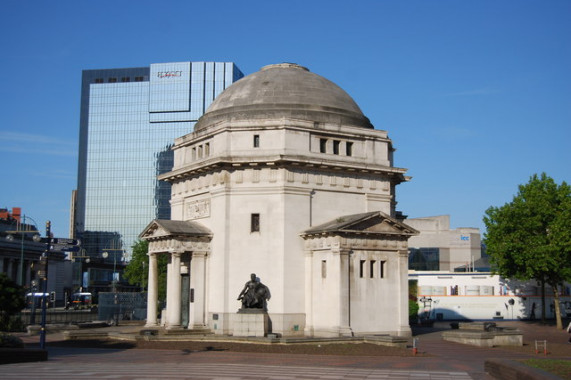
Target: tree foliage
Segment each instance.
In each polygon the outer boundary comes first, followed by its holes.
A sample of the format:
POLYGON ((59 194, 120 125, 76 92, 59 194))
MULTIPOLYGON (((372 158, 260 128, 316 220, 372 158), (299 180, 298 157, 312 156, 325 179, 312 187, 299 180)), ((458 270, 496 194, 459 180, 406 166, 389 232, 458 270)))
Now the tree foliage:
POLYGON ((11 316, 21 311, 25 306, 25 289, 12 280, 4 273, 0 273, 0 330, 6 330, 11 316))
MULTIPOLYGON (((148 253, 148 242, 143 240, 137 240, 132 247, 132 254, 131 259, 124 272, 126 277, 130 284, 139 286, 143 288, 147 288, 149 262, 148 253)), ((166 282, 168 257, 165 255, 158 255, 158 297, 160 301, 164 301, 166 298, 166 282)))
POLYGON ((555 307, 559 328, 561 323, 558 298, 558 287, 565 281, 571 281, 571 188, 564 182, 560 185, 544 173, 539 176, 534 174, 526 185, 519 185, 519 191, 512 201, 501 207, 490 207, 485 213, 484 222, 487 229, 484 240, 489 254, 497 272, 504 277, 525 280, 535 279, 542 284, 548 284, 553 289, 555 297, 555 307))

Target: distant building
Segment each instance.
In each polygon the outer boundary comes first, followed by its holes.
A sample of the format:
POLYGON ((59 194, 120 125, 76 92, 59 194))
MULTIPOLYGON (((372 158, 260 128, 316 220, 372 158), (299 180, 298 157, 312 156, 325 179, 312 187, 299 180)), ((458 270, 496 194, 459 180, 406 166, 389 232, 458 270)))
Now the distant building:
POLYGON ((72 195, 74 209, 72 217, 73 225, 72 236, 81 239, 83 250, 79 256, 95 258, 100 258, 103 252, 108 252, 107 263, 122 262, 148 221, 155 218, 170 219, 170 183, 157 181, 157 175, 172 171, 173 159, 172 146, 175 138, 191 132, 195 123, 218 94, 243 75, 233 62, 178 62, 152 64, 148 67, 84 70, 82 76, 78 175, 77 192, 72 195))
POLYGON ((450 229, 450 215, 444 215, 440 216, 415 218, 406 219, 406 223, 420 232, 418 236, 413 236, 409 241, 409 269, 419 271, 489 271, 489 265, 486 257, 482 257, 482 246, 479 228, 464 228, 450 229))
MULTIPOLYGON (((20 284, 30 291, 34 280, 39 285, 38 271, 40 270, 40 258, 46 249, 46 244, 37 240, 43 235, 31 218, 25 216, 19 207, 13 207, 12 210, 0 209, 0 273, 4 273, 15 282, 20 284)), ((58 252, 50 252, 48 264, 48 292, 56 292, 56 303, 62 305, 65 297, 65 292, 70 292, 71 265, 65 262, 65 254, 58 252)))

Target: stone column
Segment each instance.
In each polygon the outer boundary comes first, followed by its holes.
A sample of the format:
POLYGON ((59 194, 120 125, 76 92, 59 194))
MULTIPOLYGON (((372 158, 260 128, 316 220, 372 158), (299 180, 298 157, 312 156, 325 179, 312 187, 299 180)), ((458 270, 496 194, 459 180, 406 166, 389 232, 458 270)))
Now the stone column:
POLYGON ((398 274, 397 272, 398 279, 398 293, 400 296, 397 302, 399 306, 398 308, 399 312, 398 319, 399 327, 399 336, 410 337, 412 334, 409 323, 408 316, 408 251, 406 248, 403 250, 398 250, 398 274))
POLYGON ((206 262, 207 252, 193 252, 191 260, 191 268, 190 285, 191 289, 194 289, 194 296, 193 301, 190 306, 190 324, 193 329, 202 329, 206 328, 206 310, 205 306, 206 296, 206 262))
POLYGON ((171 262, 169 266, 167 275, 169 281, 169 285, 167 289, 167 329, 181 328, 181 280, 180 276, 181 272, 180 264, 181 252, 173 252, 171 255, 171 262))
POLYGON ((353 334, 350 324, 351 302, 350 291, 351 293, 350 284, 350 249, 338 249, 333 253, 339 255, 340 265, 340 271, 339 292, 340 296, 339 303, 340 301, 339 330, 340 336, 352 336, 353 334))
POLYGON ((314 332, 313 319, 313 275, 314 277, 313 268, 313 252, 310 250, 305 250, 305 313, 306 317, 304 334, 307 336, 313 336, 314 332))
POLYGON ((149 327, 157 326, 157 315, 158 293, 158 278, 157 257, 157 253, 149 253, 149 261, 148 284, 147 316, 146 326, 149 327))

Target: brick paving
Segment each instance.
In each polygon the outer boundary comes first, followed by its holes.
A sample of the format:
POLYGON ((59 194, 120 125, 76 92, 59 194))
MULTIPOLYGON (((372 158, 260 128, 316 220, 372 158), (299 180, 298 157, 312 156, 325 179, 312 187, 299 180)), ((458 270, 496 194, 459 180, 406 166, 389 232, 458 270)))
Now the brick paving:
MULTIPOLYGON (((492 379, 484 371, 485 360, 489 358, 519 359, 543 356, 534 354, 532 345, 535 339, 548 340, 548 349, 557 347, 558 357, 571 359, 571 345, 566 344, 567 334, 550 326, 519 322, 501 322, 499 326, 516 326, 524 332, 525 348, 518 350, 498 348, 482 348, 444 341, 440 337, 441 331, 450 327, 446 324, 437 324, 434 328, 416 329, 415 337, 419 339, 419 351, 430 356, 403 357, 306 355, 254 353, 219 351, 190 352, 183 350, 125 349, 126 350, 50 347, 49 342, 61 339, 61 334, 48 334, 49 361, 45 362, 4 365, 0 367, 0 379, 63 379, 91 379, 95 378, 126 379, 293 379, 426 379, 431 380, 466 379, 487 380, 492 379)), ((24 337, 28 343, 36 342, 39 337, 24 337)))

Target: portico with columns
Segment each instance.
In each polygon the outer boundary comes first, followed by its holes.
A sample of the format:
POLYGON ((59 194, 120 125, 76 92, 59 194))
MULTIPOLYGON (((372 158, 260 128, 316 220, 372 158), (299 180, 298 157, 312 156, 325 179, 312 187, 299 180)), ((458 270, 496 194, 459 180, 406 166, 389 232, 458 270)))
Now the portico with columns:
POLYGON ((165 325, 166 329, 176 329, 183 328, 202 329, 206 327, 206 272, 206 263, 210 249, 211 232, 205 227, 191 221, 154 220, 148 225, 139 237, 149 242, 148 304, 147 309, 147 327, 159 326, 158 313, 158 255, 165 255, 169 258, 167 268, 167 291, 165 325), (188 281, 183 281, 183 277, 190 277, 188 281))
POLYGON ((411 333, 408 318, 408 238, 417 234, 416 230, 396 220, 381 212, 370 212, 359 214, 341 216, 329 222, 311 228, 300 234, 305 243, 305 304, 306 316, 305 335, 312 336, 329 337, 374 334, 396 334, 408 337, 411 333))

